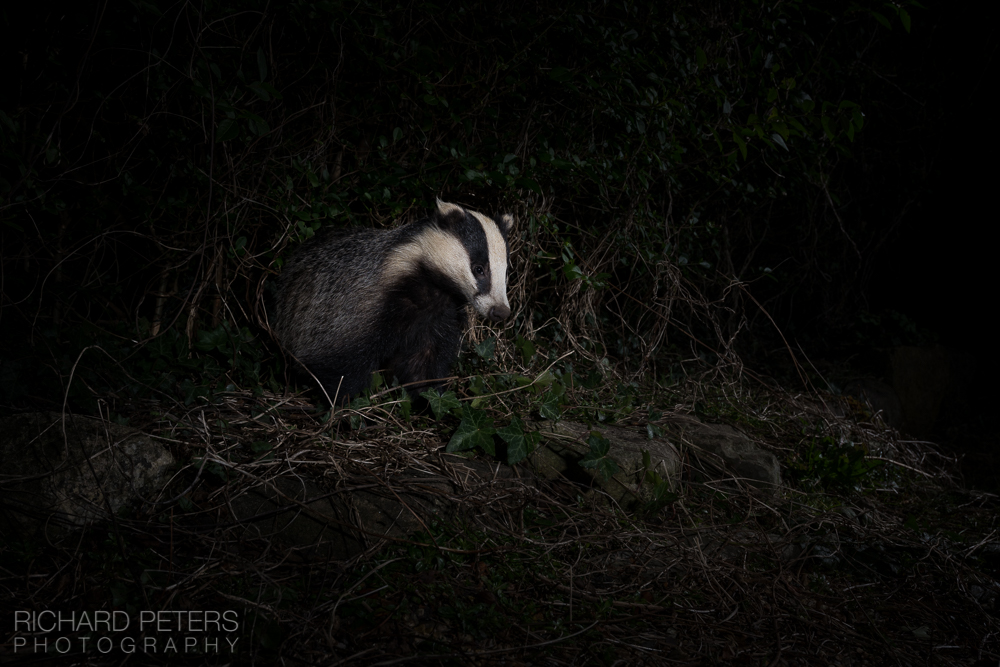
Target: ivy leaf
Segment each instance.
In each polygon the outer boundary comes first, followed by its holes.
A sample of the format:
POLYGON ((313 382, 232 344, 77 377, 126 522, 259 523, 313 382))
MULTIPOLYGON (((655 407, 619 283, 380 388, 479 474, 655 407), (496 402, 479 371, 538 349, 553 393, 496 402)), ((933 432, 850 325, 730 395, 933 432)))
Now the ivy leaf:
POLYGON ((267 78, 267 64, 266 57, 264 53, 262 48, 259 48, 257 54, 257 58, 259 73, 259 81, 264 82, 267 78))
POLYGON ((273 85, 265 82, 260 82, 259 86, 269 94, 271 98, 281 100, 279 99, 283 99, 281 94, 275 89, 273 85))
POLYGON ((248 87, 264 102, 270 101, 270 94, 259 82, 249 83, 248 87))
POLYGON ((825 133, 828 139, 832 141, 835 136, 831 126, 829 117, 824 115, 821 119, 821 123, 825 133))
POLYGON ((747 156, 747 148, 746 143, 740 135, 734 130, 733 135, 734 141, 736 142, 741 152, 742 157, 745 160, 747 156))
POLYGON ((210 330, 200 330, 198 333, 198 339, 195 346, 199 351, 208 352, 214 350, 218 350, 224 353, 228 352, 229 334, 224 324, 210 330))
POLYGON ((239 127, 235 119, 225 118, 219 125, 216 132, 216 142, 228 141, 237 137, 239 133, 239 127))
POLYGON ((877 21, 887 28, 891 30, 891 25, 887 18, 883 15, 877 12, 872 11, 871 14, 877 21))
POLYGON ((519 335, 517 336, 515 346, 520 351, 524 364, 528 365, 535 354, 536 349, 534 345, 530 340, 526 339, 519 335))
POLYGON ((259 136, 262 136, 270 131, 269 125, 264 119, 257 115, 249 112, 243 112, 243 117, 246 118, 249 127, 251 131, 259 136))
POLYGON ((539 408, 539 415, 544 419, 556 420, 560 419, 561 415, 558 396, 550 392, 539 408))
POLYGON ((440 420, 443 415, 445 415, 453 409, 463 407, 453 391, 449 391, 439 394, 436 390, 432 389, 419 394, 426 399, 435 415, 435 419, 440 420))
POLYGON ((496 341, 495 337, 490 337, 475 345, 475 349, 478 356, 485 361, 488 361, 492 359, 495 353, 496 341))
POLYGON ((910 16, 906 10, 902 8, 899 8, 899 16, 901 20, 903 26, 907 33, 909 33, 911 28, 911 20, 910 16))
POLYGON ((549 73, 548 76, 554 80, 560 82, 565 82, 572 78, 572 75, 570 71, 564 67, 554 67, 549 73))
POLYGON ((484 410, 474 408, 467 404, 462 406, 462 421, 446 447, 446 452, 453 452, 466 450, 478 447, 491 456, 496 454, 492 436, 497 432, 493 425, 493 421, 484 410))
POLYGON ((779 133, 775 133, 771 135, 771 139, 782 148, 787 151, 789 150, 783 139, 779 133))
POLYGON ((550 370, 547 369, 541 373, 535 378, 534 383, 537 393, 541 393, 544 389, 552 384, 555 379, 550 370))
POLYGON ((539 194, 542 194, 542 190, 539 184, 534 180, 526 177, 522 177, 515 180, 515 185, 518 187, 522 187, 530 190, 539 194))
POLYGON ((610 447, 611 443, 598 432, 593 430, 588 439, 588 443, 590 450, 580 461, 580 466, 586 468, 592 468, 597 470, 605 481, 609 479, 615 474, 619 472, 619 468, 615 460, 609 456, 610 447))
POLYGON ((524 423, 520 418, 514 417, 509 425, 498 430, 498 434, 508 445, 508 465, 512 466, 526 458, 535 448, 541 437, 538 433, 533 431, 525 432, 524 423))

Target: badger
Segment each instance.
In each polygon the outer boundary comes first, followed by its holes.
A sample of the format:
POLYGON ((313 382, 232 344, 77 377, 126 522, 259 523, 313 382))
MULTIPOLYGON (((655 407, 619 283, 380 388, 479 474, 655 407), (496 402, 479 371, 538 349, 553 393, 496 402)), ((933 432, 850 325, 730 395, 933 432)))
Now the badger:
POLYGON ((497 322, 511 315, 506 289, 509 250, 508 238, 514 219, 506 213, 498 219, 437 199, 436 208, 428 218, 389 230, 358 230, 316 236, 296 251, 281 274, 278 291, 275 332, 281 345, 321 383, 330 399, 343 401, 368 387, 373 371, 388 368, 413 397, 422 389, 440 384, 457 357, 461 336, 467 324, 466 305, 471 305, 481 316, 497 322))

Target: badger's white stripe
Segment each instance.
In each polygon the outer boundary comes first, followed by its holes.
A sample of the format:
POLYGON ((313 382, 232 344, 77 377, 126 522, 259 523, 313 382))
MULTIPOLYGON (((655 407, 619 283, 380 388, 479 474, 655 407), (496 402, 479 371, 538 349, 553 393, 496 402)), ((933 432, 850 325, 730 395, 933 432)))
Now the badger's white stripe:
POLYGON ((487 239, 491 278, 491 290, 482 307, 477 307, 481 314, 487 314, 491 305, 502 305, 509 308, 506 291, 507 251, 507 246, 495 222, 488 217, 476 212, 470 212, 480 223, 485 233, 487 239))
POLYGON ((459 239, 453 235, 433 227, 428 227, 411 242, 392 249, 383 267, 381 281, 386 287, 399 278, 410 273, 423 261, 442 274, 449 276, 471 302, 477 291, 476 281, 471 269, 469 255, 459 239))

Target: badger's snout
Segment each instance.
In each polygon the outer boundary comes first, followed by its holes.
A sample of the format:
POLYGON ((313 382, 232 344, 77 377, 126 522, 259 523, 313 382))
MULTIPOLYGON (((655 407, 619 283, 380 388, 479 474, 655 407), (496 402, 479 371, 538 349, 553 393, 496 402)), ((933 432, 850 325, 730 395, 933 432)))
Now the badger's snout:
POLYGON ((500 304, 491 306, 487 314, 487 315, 490 320, 494 322, 498 322, 506 318, 510 315, 510 308, 504 305, 500 304))

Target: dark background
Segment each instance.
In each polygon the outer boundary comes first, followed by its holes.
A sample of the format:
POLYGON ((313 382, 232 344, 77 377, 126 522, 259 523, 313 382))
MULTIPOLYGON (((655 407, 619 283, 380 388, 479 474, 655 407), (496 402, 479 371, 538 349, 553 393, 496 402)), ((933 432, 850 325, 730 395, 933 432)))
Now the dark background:
POLYGON ((913 99, 911 103, 928 105, 927 123, 909 134, 908 145, 900 146, 899 160, 926 162, 928 171, 921 199, 915 202, 900 222, 897 238, 878 253, 869 293, 874 309, 891 308, 907 314, 920 325, 939 334, 941 343, 974 353, 983 363, 995 364, 995 294, 997 214, 996 210, 998 137, 992 121, 997 109, 997 7, 991 5, 949 7, 946 11, 933 4, 925 22, 915 28, 916 39, 902 44, 909 76, 926 81, 926 97, 913 99))
MULTIPOLYGON (((769 74, 752 47, 798 37, 773 23, 770 9, 688 8, 685 29, 642 5, 625 12, 601 4, 581 4, 591 21, 567 20, 566 8, 539 4, 538 15, 513 15, 506 6, 438 16, 376 4, 299 3, 285 12, 256 7, 242 15, 210 4, 207 18, 192 6, 168 5, 154 12, 140 5, 77 5, 64 12, 40 5, 4 17, 8 83, 1 108, 32 132, 11 133, 3 158, 3 245, 5 276, 0 388, 16 410, 60 396, 80 350, 95 342, 117 359, 141 360, 138 375, 168 372, 160 387, 187 382, 188 391, 229 359, 249 356, 265 370, 276 357, 258 308, 285 255, 322 225, 383 225, 424 212, 433 192, 503 208, 554 192, 552 216, 527 238, 537 274, 525 316, 544 320, 560 313, 574 271, 612 283, 633 300, 616 300, 613 289, 601 291, 597 326, 605 332, 595 359, 607 355, 627 371, 644 370, 635 341, 654 334, 621 325, 648 316, 637 304, 648 298, 646 267, 621 263, 641 247, 667 254, 702 300, 670 314, 675 331, 660 368, 689 353, 689 339, 706 343, 697 353, 715 364, 744 313, 749 323, 733 349, 761 366, 787 354, 776 328, 815 357, 858 364, 869 374, 885 374, 885 352, 893 346, 941 343, 971 356, 977 371, 971 400, 982 414, 996 364, 991 347, 992 194, 998 141, 993 126, 997 10, 911 6, 912 33, 892 14, 882 27, 868 14, 885 7, 834 4, 830 20, 812 6, 801 29, 817 31, 784 59, 781 73, 769 74), (719 127, 724 152, 734 153, 729 124, 766 111, 767 91, 789 73, 831 102, 852 98, 866 111, 865 126, 837 157, 815 128, 789 152, 755 141, 747 157, 726 163, 701 127, 719 127), (573 170, 572 156, 603 135, 608 149, 590 161, 615 163, 618 143, 633 140, 625 121, 604 113, 602 102, 630 114, 644 102, 624 88, 604 101, 601 95, 645 68, 676 79, 671 90, 691 127, 673 126, 676 154, 660 153, 671 168, 640 183, 626 159, 601 173, 573 170), (774 173, 824 163, 837 210, 827 206, 813 179, 799 179, 789 196, 769 201, 759 193, 787 182, 774 173), (164 265, 177 284, 165 306, 166 331, 148 349, 131 345, 148 334, 164 265), (512 184, 501 188, 489 170, 523 140, 533 161, 512 184), (285 95, 258 101, 247 90, 259 76, 257 54, 268 54, 260 79, 285 95), (238 102, 255 117, 227 129, 220 101, 238 102), (401 68, 385 61, 407 39, 422 43, 401 68), (219 213, 243 199, 262 204, 247 217, 226 218, 219 213), (136 73, 153 52, 170 56, 148 81, 136 73), (734 272, 763 308, 725 289, 734 272), (754 198, 728 192, 728 177, 755 184, 754 198), (732 117, 722 111, 725 95, 747 84, 732 117), (397 123, 407 130, 380 153, 378 143, 397 123), (196 67, 206 57, 223 68, 215 80, 196 67), (408 142, 418 129, 430 133, 432 151, 408 142), (248 330, 240 341, 228 342, 224 321, 248 330), (623 201, 651 214, 633 225, 623 201), (24 168, 38 170, 37 191, 25 185, 24 168), (676 36, 641 33, 650 20, 676 36), (499 62, 507 76, 475 78, 499 62), (491 95, 500 100, 496 108, 478 109, 477 101, 491 95), (459 64, 473 84, 450 82, 459 64), (812 63, 814 42, 832 59, 812 63), (593 55, 611 38, 624 40, 599 57, 593 55), (528 117, 541 132, 519 134, 528 117), (420 178, 412 178, 414 154, 421 160, 420 178), (60 149, 50 167, 44 147, 60 149), (630 60, 608 61, 631 48, 630 60), (763 267, 779 269, 772 282, 763 267)), ((641 143, 622 146, 623 155, 656 153, 641 143)), ((246 368, 246 383, 263 384, 264 371, 246 368)), ((99 392, 117 385, 94 377, 90 386, 99 392)))

